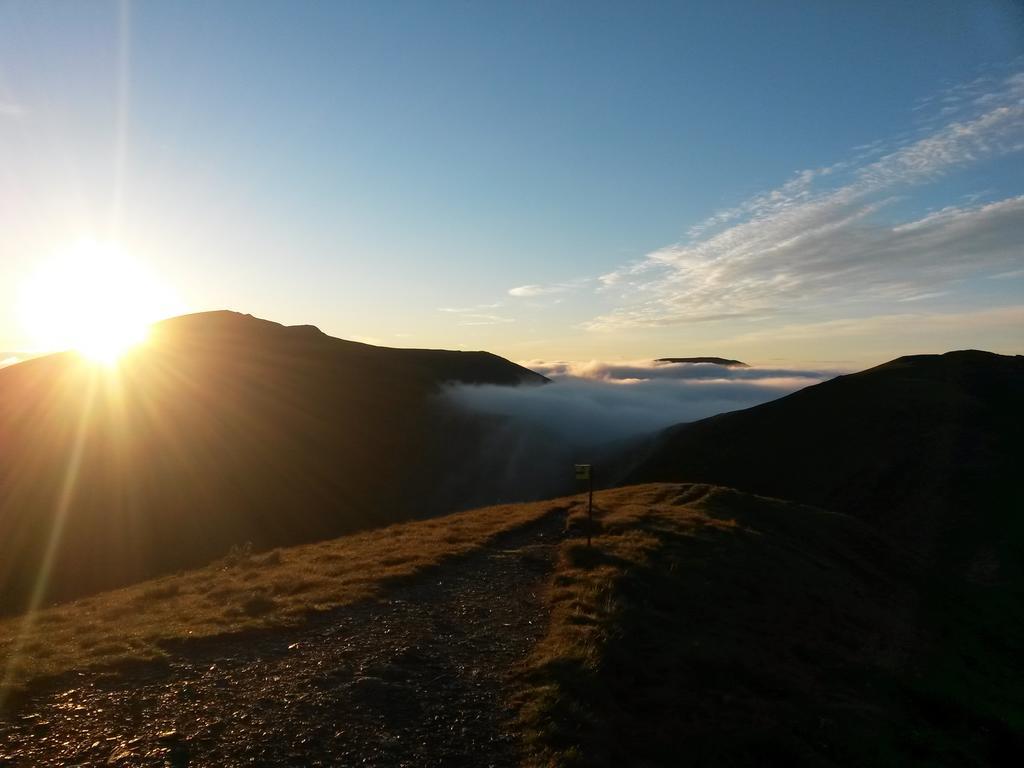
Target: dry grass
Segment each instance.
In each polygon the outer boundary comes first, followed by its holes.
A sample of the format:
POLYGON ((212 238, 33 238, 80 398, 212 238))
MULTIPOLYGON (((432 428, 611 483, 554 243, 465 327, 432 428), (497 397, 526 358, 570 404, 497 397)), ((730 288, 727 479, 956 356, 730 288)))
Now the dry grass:
POLYGON ((553 509, 553 502, 490 507, 356 534, 325 542, 255 554, 245 548, 236 548, 220 561, 202 569, 157 579, 43 610, 31 615, 0 620, 0 660, 4 661, 5 687, 15 688, 36 679, 87 668, 164 657, 164 644, 187 639, 208 637, 299 622, 311 612, 323 611, 378 595, 385 587, 484 546, 501 534, 537 520, 553 509))

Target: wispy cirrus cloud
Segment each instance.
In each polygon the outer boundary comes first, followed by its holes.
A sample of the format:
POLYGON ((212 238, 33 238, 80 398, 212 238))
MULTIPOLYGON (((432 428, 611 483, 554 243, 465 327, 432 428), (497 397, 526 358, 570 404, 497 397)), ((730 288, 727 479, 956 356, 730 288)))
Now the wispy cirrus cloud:
POLYGON ((0 117, 22 117, 28 114, 28 108, 24 105, 13 102, 8 102, 0 101, 0 117))
POLYGON ((457 324, 461 326, 473 326, 496 325, 516 322, 514 318, 497 314, 492 311, 502 307, 502 302, 481 304, 465 307, 438 307, 439 312, 455 315, 458 319, 457 324))
POLYGON ((462 326, 474 326, 497 325, 517 322, 515 318, 505 316, 489 314, 467 314, 462 316, 458 324, 462 326))
MULTIPOLYGON (((897 333, 902 336, 931 332, 946 334, 958 331, 971 330, 989 331, 1010 328, 1024 328, 1024 305, 1020 305, 961 312, 903 312, 856 318, 845 318, 809 323, 791 323, 735 335, 733 342, 755 345, 783 340, 797 342, 825 338, 891 336, 897 333)), ((1024 330, 1019 334, 1024 340, 1024 330)))
POLYGON ((566 283, 540 285, 542 284, 531 284, 514 287, 508 290, 508 295, 519 298, 529 298, 564 293, 572 289, 573 285, 566 283))
POLYGON ((891 220, 910 189, 935 181, 959 169, 1024 150, 1024 76, 1023 72, 999 79, 984 77, 942 95, 920 134, 893 145, 876 142, 856 148, 850 158, 830 166, 800 171, 779 188, 756 196, 691 227, 685 242, 667 246, 600 277, 601 290, 617 298, 617 308, 583 325, 593 330, 647 327, 738 318, 772 318, 792 309, 871 301, 881 304, 921 300, 941 295, 963 279, 1012 272, 1024 265, 1024 195, 984 203, 974 202, 895 222, 891 220))
POLYGON ((463 307, 439 307, 437 311, 452 314, 458 314, 473 313, 496 309, 502 306, 501 302, 479 304, 463 307))

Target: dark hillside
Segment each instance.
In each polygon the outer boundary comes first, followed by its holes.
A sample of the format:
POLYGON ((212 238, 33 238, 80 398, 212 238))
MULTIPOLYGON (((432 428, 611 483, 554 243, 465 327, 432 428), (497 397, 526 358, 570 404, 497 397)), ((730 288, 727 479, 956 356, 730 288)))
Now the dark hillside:
POLYGON ((973 540, 982 529, 989 543, 1001 540, 1006 528, 1019 525, 1021 492, 1015 476, 1024 459, 1024 358, 975 351, 904 357, 854 375, 842 376, 763 405, 670 428, 661 434, 647 455, 629 475, 629 482, 674 480, 712 482, 845 512, 883 528, 917 551, 928 552, 966 534, 973 540))
POLYGON ((617 488, 597 494, 593 548, 577 537, 587 517, 585 503, 570 508, 570 527, 577 535, 563 542, 550 595, 553 603, 549 632, 534 655, 522 714, 535 756, 530 765, 587 766, 799 766, 827 768, 873 766, 1018 766, 1024 749, 1024 673, 1018 656, 1024 633, 1020 604, 992 622, 975 595, 950 595, 940 624, 928 602, 932 584, 920 561, 883 534, 851 516, 712 486, 663 484, 617 488))
POLYGON ((919 741, 921 764, 1016 765, 1022 750, 1024 670, 1019 658, 1024 624, 1024 496, 1018 476, 1024 461, 1024 358, 963 350, 946 354, 904 357, 863 372, 829 381, 767 404, 666 430, 633 474, 631 480, 688 480, 714 482, 845 512, 875 527, 920 562, 912 680, 905 707, 922 712, 930 723, 928 737, 919 741), (958 730, 962 734, 950 741, 944 763, 933 752, 940 732, 958 730), (986 743, 991 756, 979 759, 968 739, 986 743))
MULTIPOLYGON (((444 383, 541 384, 544 377, 488 353, 388 349, 331 338, 311 326, 288 327, 227 311, 181 317, 155 326, 149 343, 108 372, 69 354, 48 356, 0 371, 0 610, 17 609, 39 582, 45 599, 61 599, 123 584, 166 571, 198 565, 224 554, 230 546, 250 541, 258 549, 315 540, 366 527, 464 506, 470 502, 445 486, 445 478, 472 467, 471 441, 440 430, 443 425, 471 436, 482 426, 442 414, 433 398, 444 383)), ((472 501, 498 494, 500 489, 483 487, 472 501)))

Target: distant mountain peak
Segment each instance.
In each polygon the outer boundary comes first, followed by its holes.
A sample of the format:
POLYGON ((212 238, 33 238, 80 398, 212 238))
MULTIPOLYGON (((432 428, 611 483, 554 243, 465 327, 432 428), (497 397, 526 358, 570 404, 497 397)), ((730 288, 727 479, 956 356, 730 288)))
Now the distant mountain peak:
POLYGON ((705 363, 718 365, 726 367, 751 367, 747 364, 738 360, 709 356, 701 356, 697 357, 680 357, 658 358, 654 362, 675 363, 705 363))

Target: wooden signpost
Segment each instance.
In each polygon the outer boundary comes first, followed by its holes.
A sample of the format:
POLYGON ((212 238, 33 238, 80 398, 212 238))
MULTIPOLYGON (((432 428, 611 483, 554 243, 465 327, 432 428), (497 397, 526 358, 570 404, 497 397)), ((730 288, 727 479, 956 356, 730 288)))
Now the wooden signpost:
POLYGON ((585 480, 588 481, 588 513, 587 536, 587 546, 591 547, 591 538, 593 527, 593 519, 592 515, 593 509, 593 478, 592 465, 588 464, 575 464, 575 477, 577 481, 585 480))

